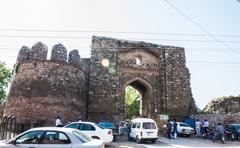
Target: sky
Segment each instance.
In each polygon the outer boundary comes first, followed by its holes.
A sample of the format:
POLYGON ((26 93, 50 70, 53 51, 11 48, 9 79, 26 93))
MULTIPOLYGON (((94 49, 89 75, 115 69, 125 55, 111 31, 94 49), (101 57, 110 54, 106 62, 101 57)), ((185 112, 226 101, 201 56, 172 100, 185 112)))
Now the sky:
POLYGON ((0 0, 0 61, 5 62, 8 68, 12 68, 17 56, 18 52, 22 45, 30 47, 36 42, 41 41, 48 46, 50 52, 53 45, 61 43, 69 50, 78 49, 81 57, 85 58, 90 57, 91 36, 96 35, 136 41, 144 41, 158 44, 185 47, 186 63, 191 75, 191 85, 193 96, 198 107, 202 109, 210 100, 219 97, 232 95, 236 96, 240 95, 240 13, 240 2, 237 0, 20 0, 0 0))

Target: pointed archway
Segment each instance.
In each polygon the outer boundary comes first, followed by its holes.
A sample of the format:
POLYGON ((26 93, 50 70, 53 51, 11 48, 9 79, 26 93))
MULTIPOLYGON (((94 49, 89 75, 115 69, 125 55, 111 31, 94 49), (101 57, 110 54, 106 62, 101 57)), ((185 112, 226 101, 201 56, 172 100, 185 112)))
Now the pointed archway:
MULTIPOLYGON (((147 81, 140 77, 136 77, 126 82, 124 86, 124 90, 125 90, 126 87, 130 86, 137 90, 141 96, 139 104, 139 115, 143 117, 151 117, 151 112, 152 108, 151 104, 152 88, 150 84, 147 81)), ((126 106, 124 106, 124 115, 126 118, 126 106)), ((124 97, 126 92, 124 91, 124 97)), ((124 105, 126 104, 124 103, 123 103, 124 105)))

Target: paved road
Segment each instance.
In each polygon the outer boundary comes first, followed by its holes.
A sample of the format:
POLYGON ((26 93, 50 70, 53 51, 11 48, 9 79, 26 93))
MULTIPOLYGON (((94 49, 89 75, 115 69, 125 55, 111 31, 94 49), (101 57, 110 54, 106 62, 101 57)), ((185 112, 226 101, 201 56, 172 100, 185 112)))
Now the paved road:
POLYGON ((204 148, 208 148, 212 147, 217 148, 217 147, 224 148, 232 148, 230 147, 236 148, 240 148, 240 142, 236 141, 235 142, 229 141, 228 140, 225 144, 217 143, 213 143, 209 140, 207 140, 200 138, 193 138, 179 137, 179 138, 175 140, 171 139, 168 139, 164 137, 160 137, 155 144, 153 144, 150 142, 149 142, 142 144, 137 144, 135 143, 137 142, 133 141, 128 142, 126 138, 122 138, 115 142, 110 145, 106 146, 106 148, 156 148, 160 147, 169 148, 194 148, 199 147, 204 148))

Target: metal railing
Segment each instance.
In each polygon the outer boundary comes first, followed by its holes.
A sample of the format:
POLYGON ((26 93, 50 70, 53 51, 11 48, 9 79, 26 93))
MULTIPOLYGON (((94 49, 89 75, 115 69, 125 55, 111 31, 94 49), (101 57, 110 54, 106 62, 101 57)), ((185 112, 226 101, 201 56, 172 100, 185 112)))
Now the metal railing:
POLYGON ((10 139, 14 137, 20 133, 21 133, 31 128, 36 127, 44 126, 44 122, 31 123, 30 120, 30 118, 25 118, 23 123, 17 123, 17 121, 15 117, 13 116, 5 116, 2 119, 1 123, 0 121, 0 140, 10 139))

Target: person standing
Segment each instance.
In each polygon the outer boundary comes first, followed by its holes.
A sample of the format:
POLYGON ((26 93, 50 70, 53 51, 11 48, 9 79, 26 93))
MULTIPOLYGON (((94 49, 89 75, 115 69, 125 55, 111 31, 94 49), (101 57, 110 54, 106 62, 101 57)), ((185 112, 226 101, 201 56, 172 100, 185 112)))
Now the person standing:
POLYGON ((173 133, 172 134, 174 139, 177 139, 177 126, 176 119, 174 119, 173 122, 173 133))
POLYGON ((205 134, 207 135, 208 134, 209 126, 209 122, 206 120, 204 120, 203 126, 205 134))
POLYGON ((58 116, 55 122, 55 126, 58 127, 63 127, 62 123, 59 116, 58 116))
MULTIPOLYGON (((214 144, 217 138, 222 138, 220 137, 224 136, 224 127, 220 124, 222 123, 218 123, 218 124, 215 131, 213 138, 213 141, 212 141, 214 144)), ((223 140, 222 142, 224 142, 223 140)))
POLYGON ((196 130, 197 136, 200 136, 201 134, 201 123, 198 118, 195 123, 196 130))
POLYGON ((170 121, 171 120, 168 120, 167 125, 166 131, 167 133, 167 138, 171 139, 171 137, 172 125, 170 121))

